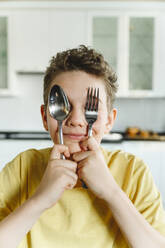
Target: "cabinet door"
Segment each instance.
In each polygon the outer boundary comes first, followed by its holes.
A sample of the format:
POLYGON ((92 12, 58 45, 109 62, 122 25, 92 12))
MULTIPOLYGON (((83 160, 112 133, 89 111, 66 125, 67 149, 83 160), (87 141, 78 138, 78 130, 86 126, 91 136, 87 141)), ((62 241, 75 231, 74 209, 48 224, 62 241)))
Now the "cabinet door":
POLYGON ((7 52, 7 17, 5 16, 0 16, 0 89, 4 89, 8 88, 7 79, 7 57, 8 59, 7 52))
POLYGON ((113 69, 117 70, 117 54, 118 46, 117 48, 118 42, 118 36, 117 38, 118 32, 118 17, 108 16, 102 17, 104 16, 94 16, 92 20, 92 33, 93 31, 92 37, 93 43, 93 47, 100 51, 101 51, 105 58, 109 63, 112 67, 113 69))
POLYGON ((13 159, 20 153, 28 149, 31 149, 32 147, 35 149, 41 149, 54 146, 51 140, 0 140, 0 171, 2 170, 5 165, 13 159))
POLYGON ((49 48, 48 39, 49 35, 48 31, 48 12, 45 10, 24 10, 14 11, 13 12, 10 18, 9 29, 9 49, 12 68, 16 70, 35 71, 33 70, 39 71, 43 69, 47 66, 48 60, 48 52, 49 48))
POLYGON ((56 53, 65 49, 76 47, 81 44, 86 44, 87 42, 87 34, 86 29, 87 29, 86 25, 87 21, 86 14, 82 11, 74 11, 54 10, 50 13, 49 18, 49 40, 51 49, 50 50, 50 57, 54 56, 56 53))
POLYGON ((161 190, 163 201, 164 209, 165 207, 165 146, 164 142, 162 142, 162 146, 160 152, 161 167, 160 168, 160 184, 161 190))
POLYGON ((146 163, 150 170, 154 179, 154 181, 157 187, 161 194, 164 206, 165 208, 165 182, 164 178, 165 172, 165 147, 164 142, 158 142, 152 141, 154 142, 144 141, 146 142, 140 141, 133 141, 131 142, 124 142, 124 150, 128 152, 130 152, 139 157, 146 163))
POLYGON ((89 16, 91 16, 91 23, 90 23, 92 32, 91 35, 92 42, 94 47, 102 52, 107 61, 109 62, 113 69, 117 72, 120 84, 120 88, 119 90, 122 96, 125 93, 135 93, 139 92, 143 93, 147 94, 146 90, 150 92, 156 92, 153 76, 155 72, 154 50, 155 22, 155 17, 149 17, 140 15, 134 16, 125 15, 121 14, 118 16, 113 16, 114 12, 112 10, 111 14, 104 14, 104 10, 94 14, 89 12, 89 16))
POLYGON ((162 145, 157 143, 158 142, 140 141, 127 141, 129 142, 124 142, 124 150, 133 154, 137 156, 145 162, 150 169, 156 184, 159 189, 160 189, 160 157, 159 146, 162 145))

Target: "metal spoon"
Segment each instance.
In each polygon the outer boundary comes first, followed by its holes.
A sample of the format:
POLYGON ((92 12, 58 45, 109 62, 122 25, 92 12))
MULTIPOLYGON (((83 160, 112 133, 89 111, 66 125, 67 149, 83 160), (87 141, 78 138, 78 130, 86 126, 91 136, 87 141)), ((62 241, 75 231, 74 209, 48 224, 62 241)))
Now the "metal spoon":
MULTIPOLYGON (((60 144, 63 144, 63 137, 62 124, 63 120, 65 120, 69 114, 70 112, 70 105, 67 97, 62 88, 58 85, 54 85, 51 89, 48 99, 49 110, 50 114, 53 118, 57 120, 58 124, 59 134, 59 138, 60 144)), ((61 154, 61 158, 63 159, 65 158, 63 154, 61 154)))

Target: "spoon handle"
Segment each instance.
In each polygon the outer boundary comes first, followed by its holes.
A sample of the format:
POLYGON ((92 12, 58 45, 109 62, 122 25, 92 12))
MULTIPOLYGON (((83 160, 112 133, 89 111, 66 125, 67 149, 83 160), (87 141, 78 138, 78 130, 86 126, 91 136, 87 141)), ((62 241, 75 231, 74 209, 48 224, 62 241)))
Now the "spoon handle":
MULTIPOLYGON (((59 133, 59 140, 60 144, 64 144, 63 139, 63 134, 62 125, 62 121, 58 121, 59 133)), ((62 154, 60 155, 61 159, 65 159, 65 156, 62 154)))

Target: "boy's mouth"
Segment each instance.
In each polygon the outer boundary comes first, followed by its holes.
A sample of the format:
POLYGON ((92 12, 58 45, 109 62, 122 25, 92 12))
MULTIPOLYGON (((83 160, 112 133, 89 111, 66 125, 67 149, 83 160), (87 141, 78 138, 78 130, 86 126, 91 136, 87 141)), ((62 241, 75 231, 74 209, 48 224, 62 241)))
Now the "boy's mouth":
POLYGON ((70 133, 68 133, 64 134, 66 133, 63 134, 66 139, 68 139, 80 141, 84 139, 85 137, 85 135, 84 134, 70 133))

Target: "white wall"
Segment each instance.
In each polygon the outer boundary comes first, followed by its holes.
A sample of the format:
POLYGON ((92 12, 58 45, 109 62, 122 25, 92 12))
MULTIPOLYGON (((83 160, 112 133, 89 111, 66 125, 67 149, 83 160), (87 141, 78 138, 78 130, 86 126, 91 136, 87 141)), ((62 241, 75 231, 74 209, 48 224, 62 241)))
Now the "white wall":
POLYGON ((137 126, 142 129, 147 129, 158 132, 165 132, 165 99, 158 98, 134 99, 128 99, 125 98, 121 99, 117 99, 115 105, 117 107, 118 111, 118 115, 117 120, 115 124, 114 129, 120 131, 120 130, 124 131, 128 126, 137 126))
POLYGON ((0 98, 0 131, 9 131, 7 130, 18 131, 43 131, 42 122, 40 114, 40 106, 43 102, 42 94, 43 82, 43 77, 37 75, 33 76, 29 76, 19 75, 17 78, 17 95, 10 97, 4 97, 0 98))

